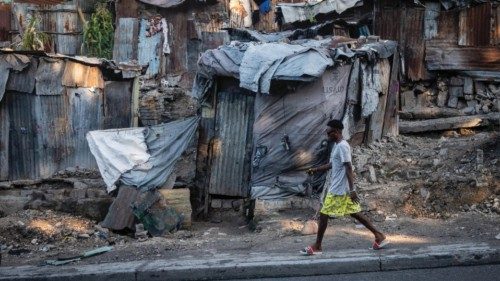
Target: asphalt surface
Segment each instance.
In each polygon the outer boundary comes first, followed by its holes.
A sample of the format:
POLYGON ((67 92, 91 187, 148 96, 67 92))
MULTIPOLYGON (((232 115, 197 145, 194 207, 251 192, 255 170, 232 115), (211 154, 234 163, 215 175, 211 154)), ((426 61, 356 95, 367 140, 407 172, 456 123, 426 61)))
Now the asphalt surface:
POLYGON ((329 281, 333 280, 338 281, 349 281, 353 280, 360 281, 398 281, 402 280, 407 281, 444 281, 448 280, 459 281, 470 281, 485 280, 489 281, 500 280, 500 264, 495 265, 473 266, 426 269, 405 270, 397 271, 375 272, 349 274, 327 275, 320 276, 275 278, 255 279, 243 279, 249 281, 257 280, 262 281, 278 281, 282 280, 299 281, 329 281))

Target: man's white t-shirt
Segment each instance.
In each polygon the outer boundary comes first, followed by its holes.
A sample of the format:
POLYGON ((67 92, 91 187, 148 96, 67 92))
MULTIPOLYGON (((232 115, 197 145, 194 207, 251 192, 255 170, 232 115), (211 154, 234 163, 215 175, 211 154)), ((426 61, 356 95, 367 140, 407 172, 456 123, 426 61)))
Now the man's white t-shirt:
POLYGON ((347 177, 346 169, 343 163, 351 162, 351 149, 349 144, 345 140, 341 140, 339 143, 335 144, 333 148, 330 156, 331 170, 331 177, 330 182, 329 193, 336 195, 344 195, 349 193, 349 185, 347 177))

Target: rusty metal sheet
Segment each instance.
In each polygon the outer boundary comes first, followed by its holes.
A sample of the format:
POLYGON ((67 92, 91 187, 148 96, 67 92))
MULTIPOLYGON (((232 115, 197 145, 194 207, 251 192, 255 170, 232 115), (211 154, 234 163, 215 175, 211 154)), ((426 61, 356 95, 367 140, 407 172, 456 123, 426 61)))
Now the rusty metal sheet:
POLYGON ((124 128, 131 127, 132 115, 132 110, 131 106, 132 102, 132 90, 133 82, 129 80, 127 81, 107 81, 104 90, 104 110, 103 127, 104 129, 117 128, 124 128))
POLYGON ((67 61, 62 79, 62 84, 68 87, 95 88, 104 89, 104 79, 101 70, 97 67, 89 66, 71 61, 67 61))
POLYGON ((490 44, 491 21, 492 13, 492 3, 484 3, 464 10, 460 11, 459 26, 459 37, 458 44, 462 46, 486 46, 490 44))
POLYGON ((39 96, 33 97, 35 100, 35 119, 37 131, 36 140, 36 161, 39 177, 47 177, 58 171, 67 168, 66 163, 66 159, 72 156, 73 150, 72 151, 73 137, 72 132, 68 118, 68 106, 69 104, 67 95, 51 95, 47 96, 39 96))
POLYGON ((128 62, 132 60, 137 60, 137 49, 139 28, 139 24, 138 19, 134 18, 119 18, 118 22, 114 37, 113 60, 117 62, 128 62))
POLYGON ((1 102, 4 96, 6 89, 7 82, 9 77, 10 70, 6 64, 0 62, 0 102, 1 102))
POLYGON ((7 102, 5 100, 4 102, 0 101, 0 180, 8 180, 9 172, 9 125, 10 121, 9 116, 9 110, 7 102))
POLYGON ((7 105, 9 109, 10 128, 9 129, 9 179, 33 179, 39 176, 35 158, 37 129, 35 125, 35 95, 21 92, 7 92, 6 97, 7 105))
POLYGON ((427 79, 429 75, 426 69, 424 59, 425 53, 424 30, 424 18, 425 10, 418 8, 410 8, 412 9, 407 9, 404 21, 405 23, 403 33, 405 37, 404 43, 405 53, 406 74, 410 80, 415 81, 427 79))
POLYGON ((6 88, 6 90, 13 91, 28 93, 33 93, 35 86, 35 76, 38 66, 38 60, 32 56, 30 59, 30 63, 27 68, 19 72, 17 71, 11 71, 9 77, 6 88))
POLYGON ((389 9, 382 9, 376 11, 375 20, 375 34, 379 36, 384 39, 398 41, 402 41, 400 40, 401 26, 401 22, 402 8, 391 8, 389 9))
POLYGON ((11 20, 11 6, 10 4, 0 3, 0 41, 10 41, 11 20))
POLYGON ((90 131, 100 129, 103 116, 102 107, 102 90, 98 89, 80 88, 68 88, 67 93, 69 101, 69 118, 72 130, 71 134, 74 144, 71 148, 74 151, 69 159, 69 163, 65 163, 67 167, 73 167, 77 166, 81 168, 97 168, 97 164, 89 149, 86 139, 86 133, 90 131))
POLYGON ((149 24, 147 20, 143 19, 140 23, 140 28, 138 48, 138 61, 140 65, 149 65, 145 75, 148 77, 152 77, 159 73, 161 60, 162 39, 163 33, 161 32, 149 37, 146 36, 147 28, 149 24))
POLYGON ((458 29, 457 29, 459 18, 459 12, 454 10, 449 11, 441 11, 438 18, 438 33, 436 38, 445 41, 454 42, 456 45, 458 38, 458 29))
POLYGON ((212 152, 212 167, 211 171, 209 193, 215 195, 247 197, 249 193, 250 161, 249 157, 251 152, 252 140, 253 110, 255 97, 252 95, 247 95, 233 88, 232 90, 224 92, 217 93, 217 103, 215 127, 215 135, 212 152))
POLYGON ((62 77, 64 72, 65 66, 65 60, 51 59, 41 58, 35 77, 36 83, 36 95, 61 95, 66 91, 62 84, 62 77))
POLYGON ((494 35, 494 37, 493 44, 500 45, 500 6, 498 6, 496 7, 495 16, 494 35))

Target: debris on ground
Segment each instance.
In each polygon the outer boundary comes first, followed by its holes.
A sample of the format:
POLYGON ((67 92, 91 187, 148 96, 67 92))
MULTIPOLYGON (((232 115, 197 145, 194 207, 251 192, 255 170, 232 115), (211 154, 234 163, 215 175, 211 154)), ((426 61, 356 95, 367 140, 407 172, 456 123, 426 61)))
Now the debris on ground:
POLYGON ((104 246, 106 247, 101 247, 96 249, 84 252, 77 256, 63 258, 59 258, 55 260, 47 260, 46 259, 45 264, 50 265, 63 265, 84 259, 90 257, 102 254, 110 251, 113 250, 113 246, 104 246))

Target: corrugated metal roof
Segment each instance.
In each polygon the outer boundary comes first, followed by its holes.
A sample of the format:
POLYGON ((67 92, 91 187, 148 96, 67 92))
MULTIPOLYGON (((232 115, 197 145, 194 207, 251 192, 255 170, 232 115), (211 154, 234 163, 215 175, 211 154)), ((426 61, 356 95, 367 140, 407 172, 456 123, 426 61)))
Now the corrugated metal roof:
POLYGON ((250 174, 249 160, 252 142, 253 108, 255 97, 234 91, 218 92, 217 99, 215 133, 216 143, 213 152, 212 164, 209 193, 215 195, 236 196, 247 197, 250 174))
POLYGON ((492 3, 485 3, 460 11, 459 30, 459 37, 458 44, 462 46, 486 46, 490 44, 491 25, 492 7, 492 3))
POLYGON ((65 60, 49 59, 41 58, 35 77, 36 83, 36 95, 60 95, 64 93, 65 89, 62 84, 62 78, 65 68, 65 60))
POLYGON ((30 59, 30 63, 27 68, 19 72, 13 71, 10 72, 9 78, 7 83, 6 90, 21 92, 28 93, 33 93, 35 86, 35 76, 37 71, 38 65, 38 60, 33 57, 30 59))
POLYGON ((67 61, 62 79, 62 85, 69 87, 76 87, 89 88, 93 87, 103 89, 104 87, 104 79, 101 71, 98 67, 88 66, 70 61, 67 61))

